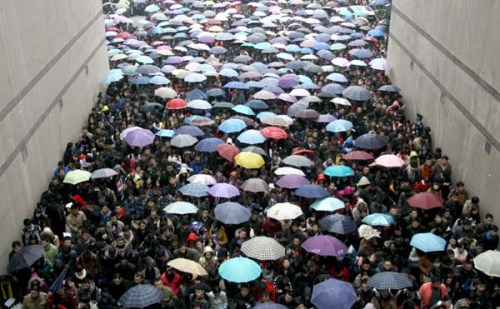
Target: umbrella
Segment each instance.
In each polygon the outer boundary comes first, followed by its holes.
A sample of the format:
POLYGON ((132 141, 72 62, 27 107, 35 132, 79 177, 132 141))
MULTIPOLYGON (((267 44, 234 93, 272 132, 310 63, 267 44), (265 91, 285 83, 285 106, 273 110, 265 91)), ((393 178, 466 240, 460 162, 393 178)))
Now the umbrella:
POLYGON ((315 119, 319 117, 320 115, 318 112, 312 109, 302 109, 304 110, 300 110, 295 116, 296 118, 309 119, 315 119))
POLYGON ((177 135, 172 138, 171 142, 171 146, 179 148, 183 148, 192 146, 196 143, 198 142, 197 138, 190 135, 180 134, 182 135, 177 135))
POLYGON ((282 188, 292 189, 296 189, 305 185, 311 184, 310 183, 310 181, 306 178, 302 176, 296 175, 286 175, 282 177, 275 184, 282 188))
POLYGON ((159 131, 154 135, 161 137, 165 137, 170 138, 174 137, 175 133, 174 130, 164 129, 159 131))
POLYGON ((413 236, 411 240, 410 245, 424 252, 440 252, 445 250, 446 244, 446 240, 432 233, 418 233, 413 236))
POLYGON ((179 201, 170 204, 163 209, 165 213, 170 214, 178 214, 180 215, 197 213, 198 212, 198 208, 193 204, 188 202, 179 201))
POLYGON ((344 235, 352 233, 356 231, 356 223, 349 217, 344 215, 338 214, 333 214, 322 218, 319 222, 320 227, 325 230, 331 233, 335 233, 339 234, 344 235))
POLYGON ((8 264, 7 269, 9 273, 13 273, 19 270, 25 269, 31 266, 43 256, 44 248, 40 245, 27 245, 29 246, 24 246, 21 250, 13 255, 8 264))
POLYGON ((354 172, 353 169, 347 166, 339 165, 332 165, 325 169, 323 173, 328 176, 333 177, 347 177, 354 176, 354 172))
POLYGON ((195 277, 200 276, 207 276, 208 274, 207 272, 200 263, 188 259, 182 258, 177 258, 168 262, 167 265, 182 272, 191 274, 195 277))
POLYGON ((75 185, 84 182, 89 181, 91 176, 91 173, 87 171, 76 169, 78 170, 73 170, 68 172, 65 176, 63 183, 68 184, 75 185))
POLYGON ((253 95, 254 100, 255 99, 264 100, 272 100, 277 98, 276 94, 273 93, 269 91, 265 90, 261 90, 253 95))
POLYGON ((260 154, 252 152, 244 151, 244 150, 238 154, 234 157, 234 161, 240 166, 247 169, 257 169, 262 167, 265 163, 264 159, 263 158, 260 154))
POLYGON ((190 183, 181 187, 179 190, 183 195, 188 196, 200 197, 207 196, 209 187, 207 185, 203 184, 194 183, 190 183))
POLYGON ((390 215, 379 213, 375 213, 369 215, 364 218, 363 218, 362 222, 367 224, 371 226, 389 226, 395 223, 394 218, 390 215))
POLYGON ((273 238, 262 236, 258 236, 246 241, 242 245, 241 250, 247 257, 259 260, 268 261, 273 261, 285 256, 285 248, 277 241, 273 238))
POLYGON ((295 192, 296 195, 301 197, 308 198, 325 198, 325 197, 329 196, 329 194, 327 190, 323 187, 319 185, 305 185, 305 186, 298 188, 295 192))
POLYGON ((174 130, 175 134, 178 135, 189 135, 195 137, 201 136, 205 135, 205 132, 199 128, 194 126, 188 125, 184 125, 186 126, 182 126, 174 130))
POLYGON ((191 125, 196 126, 210 126, 216 123, 215 122, 215 121, 207 117, 194 115, 187 118, 185 118, 184 122, 191 125))
POLYGON ((225 198, 230 198, 241 195, 238 189, 238 188, 233 185, 225 183, 218 183, 214 185, 208 190, 208 192, 211 196, 225 198))
POLYGON ((239 119, 227 119, 221 123, 218 128, 219 130, 225 133, 234 133, 239 132, 247 127, 247 126, 243 120, 239 119))
POLYGON ((263 124, 272 125, 270 126, 288 127, 289 125, 286 121, 281 118, 277 116, 267 116, 263 118, 260 118, 260 122, 263 124))
POLYGON ((189 101, 203 100, 207 100, 208 97, 206 93, 201 90, 197 88, 195 88, 187 93, 185 97, 186 100, 189 101))
POLYGON ((226 202, 217 205, 214 210, 215 215, 215 219, 225 224, 232 224, 237 225, 246 222, 250 219, 251 213, 249 209, 238 203, 234 202, 226 202))
POLYGON ((234 162, 234 157, 240 152, 239 148, 232 144, 222 143, 224 144, 221 144, 217 145, 216 149, 220 156, 224 158, 230 162, 234 162))
POLYGON ((213 185, 217 183, 217 181, 213 176, 205 174, 199 174, 191 176, 186 180, 189 181, 191 183, 203 184, 208 185, 213 185))
POLYGON ((261 303, 259 303, 252 308, 253 309, 287 309, 289 308, 285 306, 271 301, 267 302, 261 303))
POLYGON ((217 146, 224 143, 221 139, 215 138, 205 138, 196 144, 195 149, 196 151, 201 152, 209 152, 209 153, 218 151, 217 150, 217 146))
POLYGON ((145 104, 140 108, 141 113, 142 112, 145 113, 153 111, 156 109, 163 110, 164 108, 165 107, 161 104, 153 102, 149 102, 145 104))
POLYGON ((281 167, 277 169, 273 172, 277 175, 283 176, 284 175, 293 175, 304 176, 305 178, 305 173, 301 170, 296 168, 288 167, 281 167))
POLYGON ((176 98, 169 101, 166 106, 168 110, 174 110, 183 109, 187 107, 187 104, 185 100, 178 98, 176 98))
POLYGON ((352 122, 346 120, 340 119, 339 119, 329 123, 326 127, 326 131, 336 133, 345 132, 353 128, 353 126, 352 122))
POLYGON ((318 119, 315 120, 315 122, 320 123, 329 123, 338 119, 334 116, 329 114, 323 114, 319 116, 318 119))
POLYGON ((107 168, 102 168, 97 170, 96 170, 91 174, 90 178, 95 179, 112 177, 119 174, 113 169, 107 168))
POLYGON ((390 272, 381 272, 374 275, 368 279, 368 285, 375 288, 379 290, 386 290, 391 289, 398 290, 414 286, 412 280, 406 275, 401 273, 389 271, 390 272))
POLYGON ((395 155, 390 154, 388 155, 382 155, 375 159, 375 165, 382 166, 388 168, 400 168, 406 164, 404 160, 399 157, 395 155))
POLYGON ((197 99, 195 100, 190 101, 187 103, 187 107, 194 109, 208 110, 212 108, 212 105, 208 102, 203 100, 197 99))
POLYGON ((444 201, 441 197, 437 195, 430 192, 422 192, 424 193, 419 193, 414 195, 408 199, 407 200, 408 203, 413 207, 424 209, 426 210, 443 206, 444 201))
POLYGON ((489 250, 478 255, 474 259, 474 264, 476 269, 482 272, 491 277, 500 277, 500 251, 489 250))
POLYGON ((303 213, 300 207, 290 203, 277 203, 268 209, 266 213, 268 217, 273 218, 277 220, 292 220, 303 215, 303 213))
POLYGON ((357 160, 361 161, 368 160, 372 160, 375 158, 371 154, 364 151, 353 151, 343 155, 343 158, 346 160, 357 160))
POLYGON ((258 192, 268 192, 269 190, 269 185, 263 179, 259 178, 251 178, 247 180, 240 186, 242 190, 255 193, 258 192))
POLYGON ((341 241, 333 236, 325 235, 321 235, 312 237, 303 242, 302 246, 307 252, 322 256, 332 256, 339 257, 347 254, 348 247, 341 241))
POLYGON ((177 96, 177 92, 174 90, 170 88, 164 87, 162 87, 155 90, 154 95, 164 99, 174 98, 177 96))
POLYGON ((393 85, 385 85, 378 88, 379 91, 390 92, 399 92, 402 90, 398 87, 393 85))
POLYGON ((161 291, 154 286, 150 284, 140 284, 129 289, 120 297, 119 302, 124 308, 144 308, 154 304, 159 303, 163 299, 164 295, 161 291))
POLYGON ((268 156, 268 154, 265 150, 260 147, 254 146, 249 146, 242 149, 242 152, 249 152, 257 154, 264 156, 268 156))
POLYGON ((249 116, 254 116, 255 114, 253 110, 249 107, 244 105, 237 105, 233 107, 232 110, 240 114, 246 115, 249 116))
POLYGON ((56 292, 56 293, 60 291, 61 287, 62 287, 64 282, 68 276, 68 273, 70 266, 71 265, 67 264, 66 265, 59 275, 56 278, 52 283, 50 286, 49 291, 56 292))
POLYGON ((242 257, 236 257, 228 260, 221 264, 219 268, 219 273, 222 278, 230 282, 241 283, 252 281, 259 277, 262 271, 260 267, 257 263, 250 259, 242 257))
POLYGON ((366 88, 361 86, 349 86, 343 90, 342 94, 345 98, 357 101, 366 101, 371 99, 371 95, 370 91, 366 88))
POLYGON ((317 211, 327 211, 332 212, 340 209, 344 209, 345 207, 344 202, 334 197, 328 197, 323 199, 322 199, 315 202, 309 206, 313 209, 317 211))
POLYGON ((297 167, 309 167, 314 165, 314 163, 308 158, 304 156, 298 155, 290 155, 282 160, 282 163, 292 166, 297 167))
POLYGON ((387 140, 373 132, 369 132, 360 136, 355 140, 355 144, 357 148, 368 149, 372 150, 375 149, 380 149, 386 146, 387 144, 387 140))
POLYGON ((374 54, 368 49, 361 48, 357 48, 349 51, 349 54, 355 57, 363 59, 364 58, 369 58, 373 57, 374 54))
POLYGON ((139 147, 141 148, 148 145, 152 144, 154 141, 155 136, 150 130, 141 128, 138 128, 128 133, 127 134, 123 140, 129 145, 133 147, 139 147))
POLYGON ((357 300, 357 296, 352 285, 348 282, 346 282, 334 279, 329 279, 313 286, 313 290, 311 298, 311 303, 315 305, 319 309, 328 309, 332 308, 339 309, 350 309, 357 300))
POLYGON ((246 131, 245 131, 238 136, 236 139, 242 143, 251 145, 258 144, 265 142, 266 138, 266 137, 261 134, 258 130, 251 129, 246 131))

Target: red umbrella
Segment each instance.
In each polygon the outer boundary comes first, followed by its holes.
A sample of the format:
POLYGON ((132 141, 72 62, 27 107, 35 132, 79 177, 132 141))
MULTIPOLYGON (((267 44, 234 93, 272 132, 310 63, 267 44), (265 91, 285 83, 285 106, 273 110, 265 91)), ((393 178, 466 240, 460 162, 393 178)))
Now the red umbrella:
POLYGON ((177 98, 169 101, 166 106, 168 108, 166 109, 173 110, 182 109, 186 108, 187 104, 185 100, 178 98, 177 98))
POLYGON ((315 151, 314 150, 304 149, 300 149, 295 151, 291 154, 296 155, 304 155, 302 154, 309 155, 309 154, 314 155, 315 153, 315 151))
POLYGON ((126 32, 121 32, 116 35, 117 38, 128 39, 131 35, 130 33, 126 32))
POLYGON ((271 126, 260 130, 261 134, 268 138, 274 139, 277 140, 282 139, 286 139, 288 138, 288 134, 282 129, 277 127, 273 127, 271 126))
POLYGON ((224 144, 219 144, 216 148, 220 156, 224 158, 230 162, 234 162, 234 158, 239 152, 240 154, 240 149, 237 147, 231 144, 223 143, 224 144))
POLYGON ((443 199, 439 196, 435 194, 429 192, 425 192, 423 193, 418 193, 411 197, 407 200, 409 204, 413 207, 424 209, 426 210, 434 208, 441 207, 443 204, 443 199))
POLYGON ((343 155, 343 158, 346 160, 358 160, 362 161, 363 160, 372 160, 375 158, 370 153, 363 151, 353 151, 343 155))

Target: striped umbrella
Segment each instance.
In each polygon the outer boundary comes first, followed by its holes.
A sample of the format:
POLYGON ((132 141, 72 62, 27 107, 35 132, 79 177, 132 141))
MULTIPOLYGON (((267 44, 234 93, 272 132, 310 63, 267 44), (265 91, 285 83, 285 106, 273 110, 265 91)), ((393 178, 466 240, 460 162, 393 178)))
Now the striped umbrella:
POLYGON ((121 305, 125 308, 144 308, 149 306, 160 302, 163 298, 163 293, 154 286, 149 284, 140 284, 129 289, 120 297, 119 301, 121 305))
POLYGON ((391 289, 398 290, 414 286, 413 285, 413 282, 405 275, 401 273, 393 272, 381 272, 374 275, 368 279, 368 285, 373 287, 379 290, 384 289, 391 289))
POLYGON ((208 196, 208 192, 207 192, 209 188, 207 185, 198 183, 189 183, 180 188, 179 190, 183 195, 188 196, 199 197, 208 196))
POLYGON ((346 88, 345 88, 342 93, 345 98, 358 101, 366 101, 371 99, 371 95, 370 91, 366 88, 361 86, 350 86, 346 88))
POLYGON ((248 257, 253 258, 259 260, 265 260, 269 261, 276 260, 284 256, 285 256, 285 248, 278 242, 273 238, 262 236, 257 236, 245 242, 242 244, 241 251, 248 257))

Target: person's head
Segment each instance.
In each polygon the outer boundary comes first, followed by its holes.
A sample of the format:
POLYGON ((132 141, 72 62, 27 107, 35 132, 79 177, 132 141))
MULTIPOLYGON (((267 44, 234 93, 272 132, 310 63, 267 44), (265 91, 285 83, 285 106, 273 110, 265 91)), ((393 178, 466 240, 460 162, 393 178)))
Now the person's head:
POLYGON ((47 235, 42 235, 41 238, 41 244, 45 250, 46 249, 49 247, 49 246, 51 242, 50 237, 47 235))
POLYGON ((204 298, 204 295, 205 291, 203 285, 199 284, 195 286, 195 297, 198 298, 204 298))
POLYGON ((123 278, 122 278, 121 274, 117 273, 115 273, 113 277, 113 282, 114 284, 119 285, 123 282, 123 278))
POLYGON ((471 201, 474 205, 478 205, 480 201, 479 197, 475 196, 474 195, 471 199, 471 201))
POLYGON ((142 272, 136 272, 134 276, 134 282, 137 284, 141 284, 144 280, 144 274, 143 276, 142 272))
POLYGON ((440 278, 438 276, 435 276, 431 277, 431 285, 433 289, 439 289, 441 284, 440 278))
POLYGON ((244 284, 242 284, 240 289, 240 293, 242 297, 247 297, 245 296, 249 295, 250 290, 248 285, 244 284))
POLYGON ((35 300, 39 298, 40 296, 40 286, 39 284, 35 284, 31 286, 31 289, 29 294, 31 299, 35 300))
POLYGON ((294 300, 294 294, 292 290, 291 289, 287 291, 285 295, 285 302, 288 303, 293 302, 294 300))
POLYGON ((465 190, 465 186, 463 182, 461 181, 460 181, 456 183, 456 187, 458 192, 463 193, 465 190))
POLYGON ((389 259, 385 259, 382 266, 384 271, 389 271, 391 270, 393 265, 392 266, 392 261, 389 259))
POLYGON ((485 215, 485 219, 484 220, 485 224, 489 225, 493 224, 493 215, 488 213, 488 214, 485 215))

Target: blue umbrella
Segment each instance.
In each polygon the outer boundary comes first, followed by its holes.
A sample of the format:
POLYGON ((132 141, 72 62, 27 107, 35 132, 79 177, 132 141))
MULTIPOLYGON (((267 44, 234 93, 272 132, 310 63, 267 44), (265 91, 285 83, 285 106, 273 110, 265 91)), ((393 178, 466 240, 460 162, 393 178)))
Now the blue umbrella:
POLYGON ((364 223, 373 226, 389 226, 396 222, 395 221, 393 217, 390 215, 385 214, 381 213, 375 213, 367 216, 361 221, 364 223))
POLYGON ((339 165, 332 165, 325 169, 323 173, 328 176, 333 177, 347 177, 354 176, 354 172, 353 169, 347 166, 339 165))
POLYGON ((348 81, 348 80, 343 74, 339 73, 331 73, 333 74, 329 74, 326 78, 329 80, 340 83, 347 83, 348 81))
POLYGON ((123 79, 123 75, 116 73, 111 73, 107 75, 101 80, 101 84, 102 83, 107 85, 120 80, 123 79))
POLYGON ((221 139, 215 138, 205 138, 197 143, 195 147, 195 150, 201 152, 215 152, 218 150, 216 149, 218 145, 224 143, 221 139))
POLYGON ((271 301, 263 303, 259 303, 251 309, 287 309, 289 308, 285 306, 271 301))
POLYGON ((328 50, 330 46, 330 45, 324 42, 317 42, 313 47, 314 50, 328 50))
POLYGON ((225 91, 223 89, 219 88, 214 88, 207 90, 206 95, 209 97, 216 97, 220 96, 221 97, 225 97, 226 95, 225 91))
POLYGON ((199 73, 190 73, 183 79, 187 82, 192 83, 197 83, 205 81, 208 78, 204 75, 199 73))
POLYGON ((208 186, 204 184, 194 183, 189 183, 189 184, 182 186, 179 190, 183 195, 188 196, 199 197, 208 196, 208 192, 207 192, 209 188, 208 186))
POLYGON ((245 84, 245 83, 233 81, 234 82, 230 82, 224 85, 224 88, 238 89, 245 90, 250 88, 245 84))
POLYGON ((227 49, 221 46, 215 46, 210 49, 210 53, 216 55, 223 54, 227 52, 227 49))
POLYGON ((232 110, 238 113, 249 116, 255 116, 255 114, 253 110, 249 107, 244 105, 237 105, 233 107, 232 110))
POLYGON ((182 135, 180 134, 188 135, 196 137, 205 135, 204 131, 199 128, 195 126, 186 125, 178 128, 174 131, 176 135, 182 135))
POLYGON ((329 194, 327 190, 323 187, 318 185, 306 185, 297 189, 295 192, 296 195, 301 197, 308 198, 314 198, 319 199, 324 198, 329 196, 329 194))
POLYGON ((323 92, 335 95, 341 95, 343 90, 345 89, 343 86, 335 83, 331 83, 324 86, 323 87, 321 90, 323 92))
POLYGON ((159 85, 166 85, 170 83, 171 82, 168 78, 161 76, 153 76, 149 81, 150 84, 159 85))
POLYGON ((137 85, 145 85, 149 84, 150 77, 144 76, 139 76, 132 80, 132 84, 137 85))
POLYGON ((352 49, 352 50, 348 52, 355 57, 363 59, 364 58, 370 58, 374 56, 373 52, 372 52, 368 49, 352 49))
POLYGON ((386 290, 391 289, 398 290, 414 286, 412 280, 406 275, 401 273, 389 271, 387 272, 383 271, 374 275, 368 279, 368 285, 375 288, 379 290, 386 290))
POLYGON ((275 113, 267 111, 265 111, 258 113, 256 116, 257 119, 262 119, 266 117, 273 117, 278 116, 275 113))
POLYGON ((248 221, 251 215, 251 211, 247 208, 240 204, 235 202, 226 202, 217 205, 214 210, 215 215, 215 219, 225 224, 232 224, 237 225, 248 221))
POLYGON ((352 285, 348 282, 338 280, 334 279, 329 279, 313 286, 313 290, 311 298, 311 302, 319 309, 329 309, 333 308, 338 309, 350 309, 355 302, 356 302, 357 296, 352 285))
POLYGON ((353 126, 352 122, 346 120, 340 119, 338 120, 336 120, 330 123, 326 126, 326 130, 329 132, 337 133, 341 132, 345 132, 353 128, 353 126))
POLYGON ((245 103, 244 105, 253 109, 268 109, 269 107, 264 101, 260 100, 254 100, 256 99, 252 100, 251 100, 245 103))
POLYGON ((258 144, 265 142, 266 138, 257 130, 252 129, 245 131, 238 136, 236 139, 242 143, 251 145, 258 144))
POLYGON ((218 73, 222 76, 227 77, 238 77, 239 75, 239 74, 236 70, 228 68, 224 68, 218 73))
POLYGON ((149 306, 160 302, 164 297, 163 293, 154 286, 150 284, 141 284, 133 287, 129 289, 120 297, 119 302, 124 308, 144 308, 149 306))
POLYGON ((356 223, 349 217, 344 215, 338 214, 333 214, 322 218, 319 222, 320 227, 325 230, 331 233, 335 233, 345 235, 356 231, 356 223))
POLYGON ((164 129, 159 131, 154 135, 161 137, 163 137, 172 138, 175 134, 174 130, 166 129, 164 129))
POLYGON ((446 240, 432 233, 418 233, 413 236, 411 240, 410 245, 424 252, 440 252, 445 250, 446 240))
POLYGON ((378 29, 374 28, 376 29, 371 29, 368 33, 369 36, 378 37, 382 37, 386 34, 384 32, 379 29, 378 29))
POLYGON ((300 48, 299 46, 294 44, 290 44, 285 47, 285 50, 288 52, 300 52, 300 48))
POLYGON ((393 85, 385 85, 378 88, 379 91, 390 92, 399 92, 402 90, 398 87, 393 85))
POLYGON ((315 210, 318 211, 327 211, 332 212, 340 209, 344 209, 346 207, 345 206, 344 202, 334 197, 327 197, 325 198, 317 201, 313 203, 310 207, 315 210))
POLYGON ((235 257, 221 264, 219 268, 219 273, 222 278, 230 282, 241 283, 252 281, 259 277, 262 271, 260 267, 257 263, 250 259, 242 257, 235 257))
POLYGON ((203 91, 197 88, 195 88, 187 93, 185 98, 189 103, 189 101, 198 100, 205 100, 209 97, 203 91))
POLYGON ((234 133, 239 132, 247 127, 247 126, 243 120, 239 119, 227 119, 221 123, 218 128, 219 130, 225 133, 234 133))

